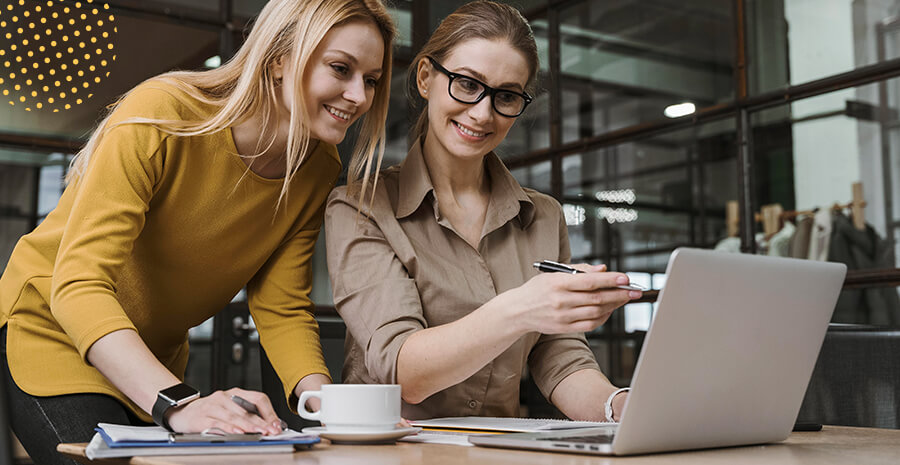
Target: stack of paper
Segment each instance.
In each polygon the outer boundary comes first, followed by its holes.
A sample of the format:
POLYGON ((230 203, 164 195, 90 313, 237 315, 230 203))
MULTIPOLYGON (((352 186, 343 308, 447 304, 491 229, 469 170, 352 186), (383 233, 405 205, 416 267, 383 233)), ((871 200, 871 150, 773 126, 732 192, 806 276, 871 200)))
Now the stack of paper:
POLYGON ((585 421, 577 421, 558 419, 515 418, 495 417, 483 417, 472 416, 468 417, 451 417, 412 421, 410 423, 414 426, 432 430, 448 430, 480 432, 543 432, 547 431, 617 425, 617 423, 585 421))
POLYGON ((404 437, 399 441, 410 442, 446 444, 465 446, 473 446, 468 440, 469 436, 518 432, 542 432, 568 429, 589 428, 601 426, 614 426, 618 423, 548 419, 490 417, 450 417, 411 421, 411 425, 424 428, 419 434, 404 437))
POLYGON ((252 441, 217 441, 212 434, 209 442, 172 442, 168 431, 158 426, 140 427, 100 423, 94 436, 84 452, 89 459, 101 458, 162 455, 225 454, 250 453, 254 454, 263 453, 293 452, 295 446, 310 446, 320 441, 318 437, 287 430, 278 436, 262 436, 252 441))

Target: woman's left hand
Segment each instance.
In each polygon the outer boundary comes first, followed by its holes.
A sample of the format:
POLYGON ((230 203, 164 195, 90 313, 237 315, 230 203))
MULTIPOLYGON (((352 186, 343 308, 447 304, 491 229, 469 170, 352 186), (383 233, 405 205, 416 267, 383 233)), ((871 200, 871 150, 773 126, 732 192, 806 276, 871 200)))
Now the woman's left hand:
MULTIPOLYGON (((307 391, 317 391, 321 390, 321 386, 325 384, 330 384, 333 382, 326 375, 318 373, 313 373, 302 378, 298 383, 294 390, 294 394, 298 400, 302 392, 307 391)), ((310 411, 315 412, 319 410, 321 406, 321 399, 314 397, 308 400, 306 404, 310 411)), ((303 408, 302 406, 298 406, 298 408, 303 408)))
POLYGON ((613 398, 612 405, 613 419, 615 422, 619 422, 624 412, 626 401, 630 392, 625 391, 618 394, 613 398))

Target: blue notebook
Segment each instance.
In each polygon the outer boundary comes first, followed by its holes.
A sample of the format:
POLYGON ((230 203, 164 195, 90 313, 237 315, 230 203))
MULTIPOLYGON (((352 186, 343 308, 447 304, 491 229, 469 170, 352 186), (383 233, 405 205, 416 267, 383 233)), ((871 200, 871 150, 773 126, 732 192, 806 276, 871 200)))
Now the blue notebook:
POLYGON ((160 427, 139 427, 101 423, 96 427, 97 432, 85 449, 85 454, 89 459, 140 456, 162 456, 212 454, 246 454, 291 453, 298 447, 308 448, 320 441, 318 437, 299 433, 289 430, 278 436, 255 439, 251 441, 230 441, 220 440, 216 443, 213 438, 208 442, 169 442, 169 432, 160 427))
POLYGON ((234 441, 216 440, 216 436, 210 436, 210 441, 206 442, 201 441, 191 442, 172 442, 168 440, 113 440, 104 429, 99 427, 94 429, 100 436, 109 448, 142 447, 212 447, 235 446, 246 446, 263 447, 279 445, 306 446, 310 446, 321 441, 317 436, 305 435, 284 439, 259 440, 245 441, 234 441))

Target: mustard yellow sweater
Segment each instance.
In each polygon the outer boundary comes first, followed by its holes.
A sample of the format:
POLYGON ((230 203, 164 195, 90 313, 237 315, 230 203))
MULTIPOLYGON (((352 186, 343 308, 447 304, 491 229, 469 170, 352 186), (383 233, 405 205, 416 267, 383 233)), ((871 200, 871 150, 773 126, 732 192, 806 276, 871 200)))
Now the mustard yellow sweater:
MULTIPOLYGON (((311 284, 311 255, 322 223, 324 203, 342 167, 335 146, 319 142, 291 183, 289 196, 275 215, 275 207, 283 180, 262 178, 247 170, 236 149, 230 130, 197 137, 175 137, 146 124, 125 124, 107 133, 93 154, 85 174, 66 188, 58 205, 34 231, 20 239, 0 280, 0 326, 8 325, 8 360, 15 383, 24 391, 36 397, 76 393, 102 393, 114 396, 146 420, 150 418, 86 361, 86 351, 101 337, 118 329, 135 329, 158 359, 177 376, 183 377, 188 357, 187 330, 219 312, 242 287, 247 285, 249 305, 263 345, 282 381, 287 397, 301 378, 312 373, 327 374, 309 295, 311 284)), ((135 117, 193 120, 207 116, 213 111, 167 83, 152 80, 136 88, 114 112, 111 122, 135 117)))

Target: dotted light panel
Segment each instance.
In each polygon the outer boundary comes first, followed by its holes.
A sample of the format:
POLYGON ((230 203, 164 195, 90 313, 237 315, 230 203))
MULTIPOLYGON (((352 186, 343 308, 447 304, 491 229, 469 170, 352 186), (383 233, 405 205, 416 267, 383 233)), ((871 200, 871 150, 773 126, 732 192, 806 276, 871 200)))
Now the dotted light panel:
POLYGON ((92 0, 57 0, 53 1, 25 0, 3 0, 0 5, 0 98, 13 106, 22 107, 27 111, 38 110, 56 112, 69 109, 89 99, 102 81, 110 75, 110 67, 116 57, 113 40, 117 30, 114 17, 109 10, 108 4, 92 0))

